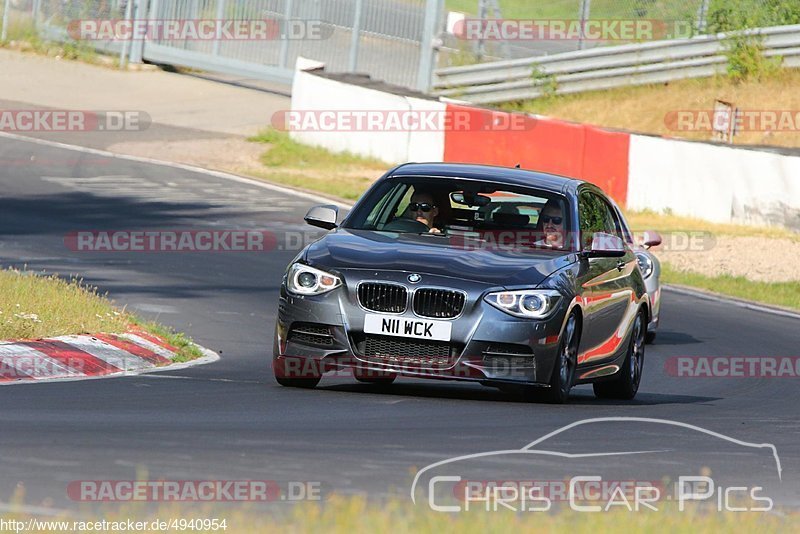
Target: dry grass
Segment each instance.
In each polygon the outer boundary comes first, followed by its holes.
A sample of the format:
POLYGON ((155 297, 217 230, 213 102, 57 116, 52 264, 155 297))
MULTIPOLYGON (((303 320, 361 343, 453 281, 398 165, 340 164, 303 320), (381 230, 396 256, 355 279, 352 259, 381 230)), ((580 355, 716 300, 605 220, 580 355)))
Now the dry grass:
POLYGON ((667 263, 662 262, 661 282, 665 284, 674 284, 699 288, 717 294, 781 307, 793 310, 800 310, 800 282, 769 282, 755 281, 739 276, 722 275, 713 276, 677 269, 667 263))
POLYGON ((800 242, 800 234, 780 227, 763 227, 728 224, 718 224, 694 218, 653 212, 648 210, 640 211, 626 210, 625 215, 632 231, 637 232, 652 230, 665 234, 672 232, 707 232, 715 235, 760 237, 777 239, 782 238, 800 242))
MULTIPOLYGON (((668 129, 665 119, 668 114, 680 110, 713 110, 715 99, 731 102, 742 110, 774 110, 800 112, 800 69, 784 69, 777 74, 760 81, 750 81, 737 84, 722 76, 661 84, 551 97, 505 105, 506 109, 523 110, 568 120, 639 132, 698 140, 710 140, 710 132, 680 132, 668 129)), ((735 144, 771 145, 789 147, 800 147, 800 116, 794 131, 776 132, 741 132, 735 138, 735 144)))
POLYGON ((260 158, 263 167, 259 169, 245 169, 246 174, 281 184, 307 189, 349 200, 355 200, 391 166, 375 159, 365 158, 349 153, 334 153, 323 148, 301 144, 291 139, 288 133, 269 128, 248 140, 266 145, 267 149, 260 158))
POLYGON ((178 350, 174 362, 182 362, 201 357, 201 353, 189 338, 158 323, 143 320, 118 308, 95 288, 84 284, 78 279, 65 280, 54 275, 42 276, 32 272, 9 269, 0 271, 0 340, 16 340, 35 339, 85 333, 124 333, 133 325, 164 339, 178 350))
POLYGON ((0 339, 28 339, 91 332, 124 332, 129 322, 127 314, 114 308, 109 301, 94 288, 86 287, 78 280, 67 281, 54 276, 42 277, 26 271, 0 270, 0 339))

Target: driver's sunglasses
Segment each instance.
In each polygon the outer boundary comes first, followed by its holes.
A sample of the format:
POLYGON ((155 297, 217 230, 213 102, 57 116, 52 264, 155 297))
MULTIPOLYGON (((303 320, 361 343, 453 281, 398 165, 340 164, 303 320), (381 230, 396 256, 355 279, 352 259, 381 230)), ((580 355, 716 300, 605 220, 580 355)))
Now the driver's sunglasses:
POLYGON ((423 203, 411 202, 408 206, 410 211, 417 211, 430 212, 435 206, 429 203, 423 203))
POLYGON ((541 215, 540 219, 546 224, 551 222, 556 225, 560 225, 563 221, 563 217, 558 216, 556 217, 545 215, 541 215))

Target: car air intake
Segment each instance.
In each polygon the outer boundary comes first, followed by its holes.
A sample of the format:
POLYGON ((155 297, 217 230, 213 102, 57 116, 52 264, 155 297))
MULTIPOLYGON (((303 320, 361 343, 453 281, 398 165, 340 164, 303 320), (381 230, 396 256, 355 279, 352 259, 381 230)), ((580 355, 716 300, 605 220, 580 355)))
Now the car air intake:
POLYGON ((397 284, 375 283, 369 282, 358 285, 358 298, 361 305, 366 309, 378 312, 397 313, 401 313, 405 311, 407 304, 407 291, 405 287, 397 284))
POLYGON ((432 318, 453 318, 457 316, 462 312, 465 302, 465 296, 461 292, 440 289, 422 288, 414 292, 413 309, 418 316, 432 318))
POLYGON ((316 345, 329 346, 335 343, 328 327, 329 326, 306 323, 295 323, 289 333, 288 337, 289 341, 310 345, 316 345))
POLYGON ((450 366, 453 358, 453 348, 449 343, 409 340, 384 336, 367 335, 365 340, 364 355, 367 359, 389 364, 406 365, 412 367, 437 368, 450 366))

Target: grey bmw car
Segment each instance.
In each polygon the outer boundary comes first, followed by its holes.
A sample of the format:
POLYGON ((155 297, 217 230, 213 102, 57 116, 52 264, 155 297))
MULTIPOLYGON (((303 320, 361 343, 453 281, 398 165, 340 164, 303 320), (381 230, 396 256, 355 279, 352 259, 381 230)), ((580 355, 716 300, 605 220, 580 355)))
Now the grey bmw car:
POLYGON ((591 183, 521 169, 459 164, 400 164, 375 182, 340 223, 335 206, 316 206, 304 218, 310 224, 330 231, 301 251, 289 265, 281 283, 272 368, 279 384, 292 387, 315 387, 327 371, 351 371, 358 381, 387 385, 399 375, 423 378, 468 381, 521 392, 532 399, 566 403, 573 385, 592 383, 596 397, 633 399, 638 390, 643 370, 646 329, 651 317, 650 299, 620 212, 601 190, 591 183))

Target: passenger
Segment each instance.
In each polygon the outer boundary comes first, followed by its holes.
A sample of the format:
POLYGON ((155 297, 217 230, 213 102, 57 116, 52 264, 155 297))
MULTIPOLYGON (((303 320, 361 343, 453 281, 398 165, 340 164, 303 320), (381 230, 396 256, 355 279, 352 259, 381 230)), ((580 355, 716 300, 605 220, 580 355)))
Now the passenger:
POLYGON ((565 220, 560 202, 549 200, 541 210, 537 224, 542 234, 542 238, 534 244, 561 249, 565 244, 565 232, 564 230, 565 220))

